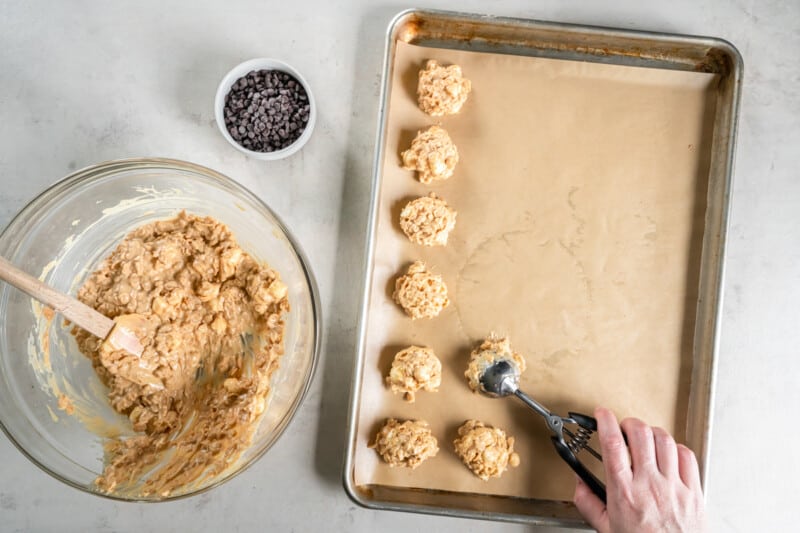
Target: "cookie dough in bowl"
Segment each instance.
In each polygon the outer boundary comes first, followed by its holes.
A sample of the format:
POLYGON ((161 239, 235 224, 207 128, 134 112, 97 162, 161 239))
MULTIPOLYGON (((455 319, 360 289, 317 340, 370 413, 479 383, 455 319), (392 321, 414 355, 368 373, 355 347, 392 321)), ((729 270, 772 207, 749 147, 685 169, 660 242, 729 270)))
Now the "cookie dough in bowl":
POLYGON ((78 299, 112 318, 136 313, 147 321, 140 364, 148 368, 159 383, 136 384, 117 362, 127 354, 106 354, 108 343, 77 327, 73 329, 80 351, 90 359, 102 382, 109 387, 109 399, 113 409, 129 418, 134 430, 144 435, 125 442, 113 442, 108 448, 107 464, 96 485, 108 492, 132 479, 147 478, 140 490, 143 495, 158 494, 164 496, 235 459, 249 446, 256 423, 265 409, 272 373, 278 368, 283 351, 284 319, 290 308, 286 287, 277 272, 257 262, 239 246, 228 227, 211 217, 200 217, 182 212, 175 218, 148 223, 129 234, 78 291, 78 299), (243 344, 245 337, 253 337, 251 351, 243 344), (170 448, 182 450, 177 454, 167 454, 170 448))
POLYGON ((319 307, 315 281, 298 246, 284 226, 263 202, 232 180, 206 168, 175 160, 141 159, 105 163, 76 172, 34 199, 0 236, 0 252, 58 290, 75 295, 109 315, 131 313, 145 316, 146 346, 141 362, 159 383, 125 381, 126 369, 120 354, 97 352, 93 340, 72 333, 73 327, 20 292, 0 286, 0 313, 7 318, 0 326, 0 421, 9 438, 39 467, 72 486, 112 498, 145 501, 173 499, 213 487, 246 468, 269 449, 287 427, 310 385, 319 349, 319 307))

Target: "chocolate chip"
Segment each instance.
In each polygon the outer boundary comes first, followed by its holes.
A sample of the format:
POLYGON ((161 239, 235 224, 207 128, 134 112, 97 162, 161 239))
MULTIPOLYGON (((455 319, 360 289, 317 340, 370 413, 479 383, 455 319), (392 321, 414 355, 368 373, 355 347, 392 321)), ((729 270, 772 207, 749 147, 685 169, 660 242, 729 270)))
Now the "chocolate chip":
POLYGON ((274 70, 252 71, 232 84, 231 89, 226 97, 224 110, 225 124, 232 137, 244 147, 257 152, 271 152, 288 147, 298 139, 308 124, 309 112, 308 95, 298 80, 286 73, 274 70))

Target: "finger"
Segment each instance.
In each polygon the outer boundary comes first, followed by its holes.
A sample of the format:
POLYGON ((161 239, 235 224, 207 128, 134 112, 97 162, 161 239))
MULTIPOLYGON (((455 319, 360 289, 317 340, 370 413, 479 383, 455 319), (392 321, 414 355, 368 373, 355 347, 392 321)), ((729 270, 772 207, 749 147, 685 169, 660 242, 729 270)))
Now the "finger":
POLYGON ((666 477, 670 479, 675 479, 679 476, 678 467, 678 453, 676 444, 673 438, 668 432, 661 428, 653 428, 652 431, 654 436, 656 459, 658 470, 666 477))
POLYGON ((695 455, 693 451, 684 445, 677 445, 678 459, 678 466, 680 477, 684 484, 691 489, 701 491, 702 487, 700 479, 699 466, 695 455))
POLYGON ((580 478, 576 477, 576 486, 574 496, 574 503, 578 510, 589 525, 601 533, 606 533, 610 531, 610 526, 607 514, 606 507, 603 503, 580 478))
POLYGON ((632 476, 627 447, 618 422, 614 414, 605 408, 597 408, 594 413, 598 426, 598 435, 600 442, 607 482, 611 485, 630 480, 632 476))
POLYGON ((638 419, 632 418, 628 418, 622 421, 621 425, 626 434, 631 457, 634 478, 639 473, 646 474, 656 470, 655 445, 652 429, 646 424, 638 419))

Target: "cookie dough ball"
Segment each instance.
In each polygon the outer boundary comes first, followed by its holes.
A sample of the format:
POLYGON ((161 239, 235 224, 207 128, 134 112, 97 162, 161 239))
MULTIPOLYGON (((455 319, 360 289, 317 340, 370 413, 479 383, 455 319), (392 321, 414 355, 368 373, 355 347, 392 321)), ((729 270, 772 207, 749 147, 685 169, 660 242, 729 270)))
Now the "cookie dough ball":
POLYGON ((432 193, 428 196, 418 198, 409 202, 402 210, 400 214, 400 227, 407 237, 414 243, 429 246, 446 246, 450 231, 455 227, 457 212, 448 206, 445 200, 432 193))
POLYGON ((419 108, 424 112, 435 117, 458 113, 465 102, 471 89, 471 81, 463 77, 461 69, 459 65, 442 66, 435 60, 428 60, 425 68, 419 71, 419 79, 417 91, 419 108))
POLYGON ((424 184, 429 184, 434 181, 445 180, 451 177, 459 160, 458 150, 447 132, 443 128, 434 125, 427 129, 418 132, 409 149, 402 152, 401 156, 404 170, 416 170, 419 181, 424 184))
POLYGON ((469 420, 458 429, 458 437, 454 442, 454 448, 456 453, 467 467, 477 476, 486 482, 491 477, 499 477, 506 471, 509 466, 514 467, 518 466, 520 462, 519 455, 513 451, 514 438, 506 436, 505 432, 498 428, 494 428, 476 420, 469 420))
POLYGON ((492 335, 487 339, 476 349, 471 352, 470 359, 465 375, 468 380, 470 388, 475 392, 480 392, 480 377, 486 368, 493 364, 495 361, 505 359, 516 366, 519 374, 525 371, 526 365, 524 358, 519 354, 511 350, 510 342, 508 338, 498 338, 492 335))
POLYGON ((442 366, 440 361, 432 349, 425 347, 411 346, 402 350, 395 355, 389 374, 386 378, 386 383, 394 393, 402 392, 406 401, 415 402, 415 392, 419 390, 437 391, 441 383, 442 366))
POLYGON ((412 319, 436 317, 449 303, 446 286, 441 276, 429 272, 424 262, 416 261, 409 268, 406 274, 396 280, 393 298, 412 319))
POLYGON ((439 449, 437 440, 432 434, 427 422, 419 420, 409 420, 402 422, 395 419, 388 419, 385 424, 379 431, 372 442, 368 446, 374 449, 390 467, 400 466, 409 467, 413 469, 419 466, 425 460, 436 455, 439 449))

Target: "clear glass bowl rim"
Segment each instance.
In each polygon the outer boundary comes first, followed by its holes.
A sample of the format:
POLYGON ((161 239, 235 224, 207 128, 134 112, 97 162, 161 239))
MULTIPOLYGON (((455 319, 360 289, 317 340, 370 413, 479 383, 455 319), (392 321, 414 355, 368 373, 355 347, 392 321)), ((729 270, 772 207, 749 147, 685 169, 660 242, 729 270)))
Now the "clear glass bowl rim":
MULTIPOLYGON (((154 503, 172 501, 201 494, 222 484, 246 470, 261 458, 280 438, 297 412, 313 382, 321 352, 322 336, 322 318, 318 287, 306 255, 286 225, 268 205, 248 189, 232 179, 210 168, 190 162, 168 158, 128 158, 107 161, 85 167, 69 174, 37 195, 18 212, 0 232, 0 241, 8 237, 7 232, 18 226, 26 227, 36 215, 40 206, 44 206, 55 200, 79 183, 95 180, 119 172, 135 170, 176 170, 200 175, 235 193, 244 195, 270 215, 290 244, 302 268, 310 293, 314 327, 314 341, 310 364, 304 377, 304 383, 288 412, 274 429, 270 438, 261 449, 235 470, 196 490, 156 499, 121 496, 97 491, 62 476, 30 455, 0 420, 0 428, 12 444, 32 463, 46 473, 59 481, 84 492, 112 500, 129 502, 154 503)), ((11 256, 17 250, 10 244, 11 256)))

